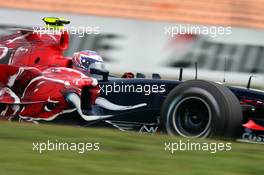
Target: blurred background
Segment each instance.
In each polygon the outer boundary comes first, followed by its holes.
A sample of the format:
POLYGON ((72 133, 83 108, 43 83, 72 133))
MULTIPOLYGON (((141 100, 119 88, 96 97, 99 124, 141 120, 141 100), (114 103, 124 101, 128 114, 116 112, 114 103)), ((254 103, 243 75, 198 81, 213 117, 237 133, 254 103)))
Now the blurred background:
POLYGON ((71 24, 67 27, 88 27, 90 30, 99 29, 99 33, 91 31, 82 36, 74 34, 71 35, 70 42, 70 47, 65 54, 67 56, 72 56, 75 51, 87 49, 94 50, 100 53, 106 62, 109 70, 115 74, 121 74, 126 71, 141 72, 150 75, 154 72, 160 73, 163 78, 175 79, 178 77, 179 68, 183 66, 184 70, 183 79, 192 79, 194 76, 194 63, 198 61, 198 78, 203 79, 207 79, 222 82, 225 77, 226 83, 233 84, 246 85, 250 75, 257 75, 251 84, 260 87, 264 87, 264 34, 263 30, 264 26, 264 11, 263 0, 200 0, 195 1, 187 0, 98 0, 55 0, 7 0, 9 1, 0 0, 0 34, 5 32, 9 27, 22 27, 45 26, 41 19, 44 17, 63 17, 71 20, 71 24), (190 32, 186 31, 181 34, 172 33, 172 28, 177 29, 182 26, 190 28, 195 27, 199 32, 190 32), (214 33, 203 30, 215 27, 227 29, 229 31, 214 33))

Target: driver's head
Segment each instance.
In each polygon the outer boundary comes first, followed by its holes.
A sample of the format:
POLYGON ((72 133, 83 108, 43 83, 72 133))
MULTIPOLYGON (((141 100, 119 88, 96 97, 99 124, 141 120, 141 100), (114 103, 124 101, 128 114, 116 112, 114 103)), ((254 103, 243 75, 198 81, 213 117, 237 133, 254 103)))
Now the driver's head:
POLYGON ((105 69, 105 67, 103 61, 103 60, 100 55, 98 55, 95 51, 85 50, 84 51, 76 52, 75 52, 73 57, 72 60, 73 64, 73 68, 78 70, 87 75, 90 75, 90 69, 92 68, 101 69, 105 69))

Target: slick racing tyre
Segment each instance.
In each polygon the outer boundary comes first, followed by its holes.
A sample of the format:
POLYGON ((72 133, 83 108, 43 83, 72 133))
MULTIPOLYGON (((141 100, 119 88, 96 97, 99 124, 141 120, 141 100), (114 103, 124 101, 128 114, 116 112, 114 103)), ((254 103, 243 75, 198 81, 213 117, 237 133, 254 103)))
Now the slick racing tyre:
POLYGON ((168 95, 162 106, 161 115, 161 123, 163 130, 170 135, 180 135, 184 137, 190 138, 222 136, 229 137, 236 137, 241 132, 242 116, 242 110, 238 99, 227 87, 213 82, 198 80, 191 80, 183 83, 174 88, 168 95))

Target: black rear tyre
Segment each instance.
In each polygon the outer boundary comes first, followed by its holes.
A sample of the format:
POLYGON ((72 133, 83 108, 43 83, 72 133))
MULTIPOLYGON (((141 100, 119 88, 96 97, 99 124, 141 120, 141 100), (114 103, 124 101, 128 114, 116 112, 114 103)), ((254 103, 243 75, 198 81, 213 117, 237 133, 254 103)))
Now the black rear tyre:
POLYGON ((164 131, 171 135, 180 135, 186 137, 212 137, 217 136, 236 137, 241 132, 242 116, 242 110, 238 99, 228 88, 222 85, 212 82, 200 80, 191 80, 183 83, 174 88, 168 95, 162 106, 161 115, 161 124, 164 131))

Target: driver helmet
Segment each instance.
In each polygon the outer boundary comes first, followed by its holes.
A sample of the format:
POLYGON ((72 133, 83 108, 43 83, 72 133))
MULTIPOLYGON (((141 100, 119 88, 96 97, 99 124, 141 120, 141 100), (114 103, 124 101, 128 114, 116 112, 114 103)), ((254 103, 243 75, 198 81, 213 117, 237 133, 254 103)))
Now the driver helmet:
POLYGON ((92 68, 101 69, 99 70, 104 70, 105 68, 105 66, 102 57, 99 55, 94 51, 89 50, 85 50, 83 51, 75 52, 73 57, 72 60, 73 63, 72 67, 77 70, 78 70, 87 75, 91 75, 90 70, 92 68))

